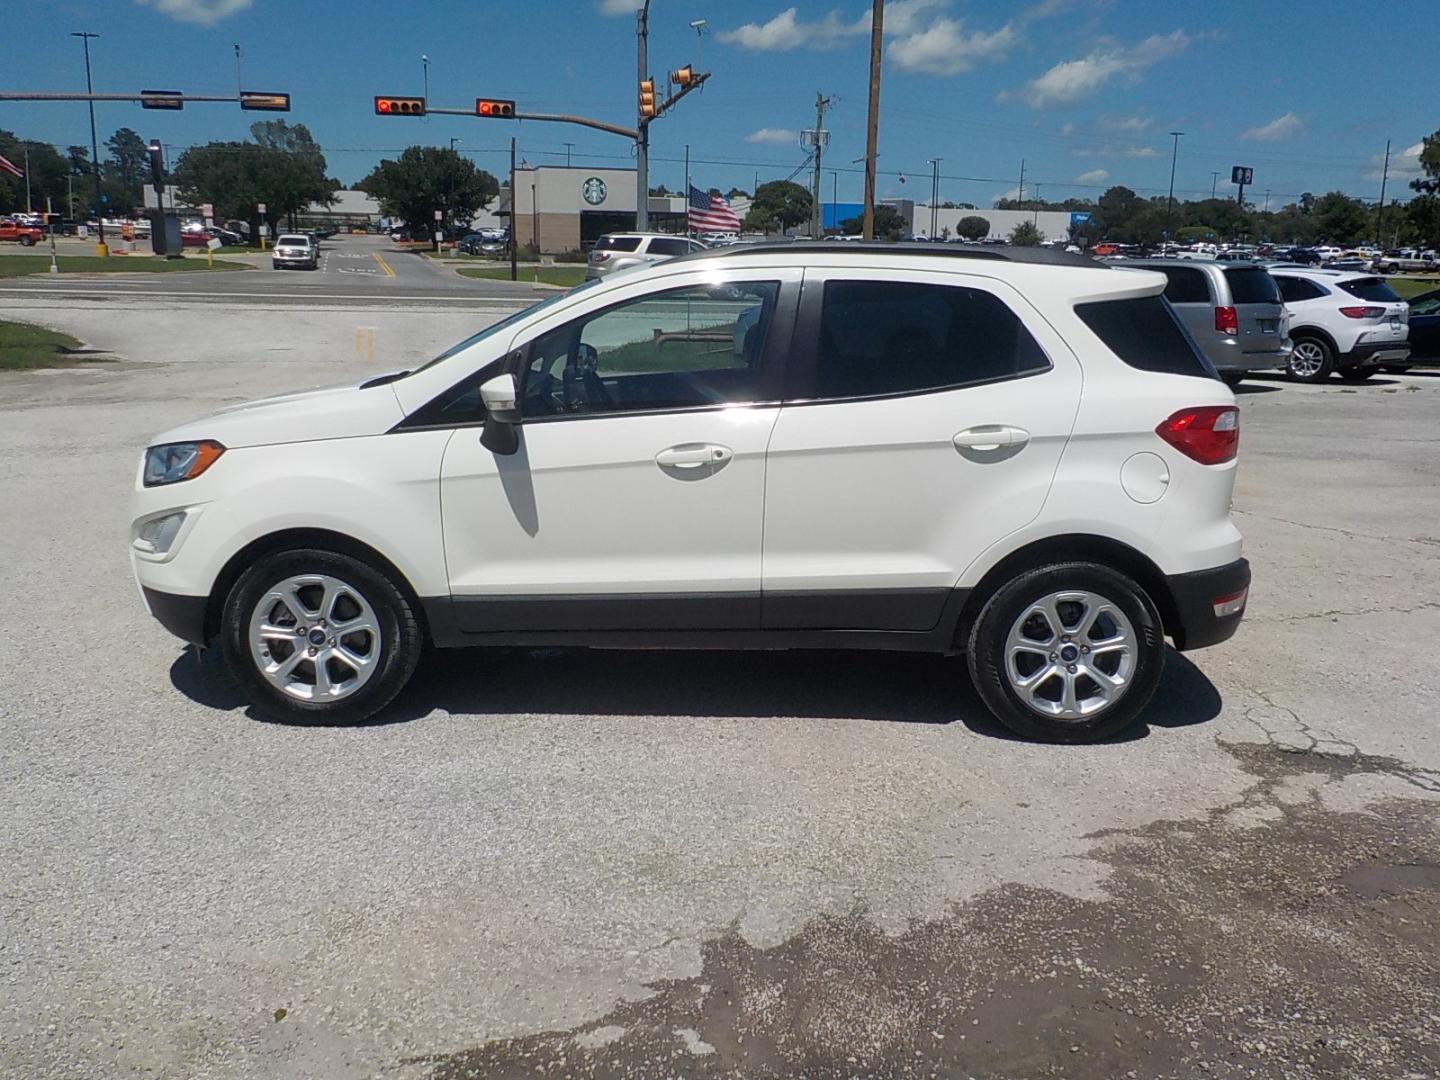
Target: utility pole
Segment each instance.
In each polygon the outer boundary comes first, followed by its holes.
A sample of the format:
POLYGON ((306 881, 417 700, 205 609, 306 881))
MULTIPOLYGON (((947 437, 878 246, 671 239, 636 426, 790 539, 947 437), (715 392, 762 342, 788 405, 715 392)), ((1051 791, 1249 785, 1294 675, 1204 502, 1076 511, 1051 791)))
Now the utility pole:
POLYGON ((1384 166, 1382 172, 1382 184, 1380 192, 1379 204, 1377 208, 1376 247, 1383 249, 1383 215, 1384 211, 1386 187, 1388 179, 1388 166, 1391 148, 1391 141, 1387 140, 1385 152, 1384 166))
POLYGON ((938 218, 939 166, 942 159, 933 158, 928 160, 932 167, 932 184, 930 200, 930 212, 929 239, 933 241, 937 236, 938 218))
POLYGON ((1017 193, 1017 201, 1020 209, 1023 209, 1024 195, 1024 182, 1026 167, 1025 159, 1022 158, 1017 193))
POLYGON ((1041 187, 1038 182, 1034 184, 1034 197, 1032 201, 1032 224, 1038 228, 1038 214, 1040 207, 1041 197, 1040 193, 1041 187))
MULTIPOLYGON (((649 117, 641 115, 637 117, 636 158, 636 228, 643 231, 649 228, 648 207, 648 171, 649 117)), ((647 79, 648 59, 647 53, 648 37, 648 11, 650 0, 643 0, 643 6, 636 11, 637 61, 637 84, 647 79)))
POLYGON ((31 189, 29 147, 29 141, 27 140, 23 143, 24 159, 24 165, 26 192, 25 196, 26 204, 26 213, 29 214, 33 212, 32 208, 31 189))
MULTIPOLYGON (((94 110, 94 103, 92 99, 89 103, 89 114, 92 139, 92 158, 91 167, 97 219, 97 237, 96 256, 107 257, 109 253, 104 241, 104 209, 101 202, 100 167, 94 110)), ((87 32, 72 32, 71 35, 83 39, 87 82, 87 94, 93 95, 93 87, 88 44, 90 39, 98 38, 98 34, 87 32)))
POLYGON ((512 136, 510 147, 510 179, 509 183, 511 200, 509 230, 510 268, 512 282, 518 280, 517 253, 517 198, 516 175, 516 139, 512 136))
POLYGON ((574 144, 573 142, 564 142, 563 144, 566 148, 566 165, 567 169, 571 167, 571 154, 574 144))
POLYGON ((831 105, 832 99, 824 97, 822 93, 817 90, 816 99, 816 125, 813 131, 802 132, 801 143, 802 147, 809 146, 813 151, 814 162, 811 188, 812 204, 810 235, 812 239, 819 239, 822 232, 821 186, 822 159, 823 149, 828 141, 829 132, 824 129, 824 112, 831 105))
POLYGON ((1164 240, 1168 242, 1171 238, 1171 222, 1173 210, 1173 192, 1174 178, 1178 153, 1178 140, 1184 132, 1172 131, 1168 133, 1173 137, 1172 154, 1172 163, 1167 201, 1164 234, 1164 240))
POLYGON ((1265 189, 1264 212, 1268 213, 1268 203, 1270 195, 1270 189, 1265 189))
POLYGON ((878 132, 883 33, 883 18, 884 0, 873 0, 869 91, 865 169, 863 221, 863 239, 868 241, 874 238, 875 185, 876 179, 876 161, 878 154, 878 132))
POLYGON ((1216 198, 1216 193, 1219 171, 1212 171, 1212 194, 1211 196, 1212 200, 1216 198))

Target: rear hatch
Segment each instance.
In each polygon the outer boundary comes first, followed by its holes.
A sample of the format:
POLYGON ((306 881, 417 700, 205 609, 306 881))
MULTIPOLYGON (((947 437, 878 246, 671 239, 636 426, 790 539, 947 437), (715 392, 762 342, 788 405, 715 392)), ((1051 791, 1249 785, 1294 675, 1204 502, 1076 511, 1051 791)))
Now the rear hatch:
POLYGON ((1337 283, 1342 293, 1354 298, 1355 303, 1343 302, 1340 310, 1348 317, 1364 325, 1365 329, 1358 341, 1362 343, 1387 342, 1404 342, 1408 337, 1408 304, 1399 297, 1384 279, 1377 276, 1349 279, 1337 283))
POLYGON ((1244 353, 1274 353, 1281 349, 1284 338, 1284 308, 1276 282, 1263 267, 1247 266, 1224 267, 1223 272, 1228 284, 1235 313, 1236 335, 1244 353))

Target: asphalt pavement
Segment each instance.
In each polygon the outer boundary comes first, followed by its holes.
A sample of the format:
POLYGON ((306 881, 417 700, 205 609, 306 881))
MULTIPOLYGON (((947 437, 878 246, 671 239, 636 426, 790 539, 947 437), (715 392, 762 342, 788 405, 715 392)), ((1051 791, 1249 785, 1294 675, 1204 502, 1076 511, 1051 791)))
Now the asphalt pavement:
MULTIPOLYGON (((959 660, 890 654, 477 651, 432 654, 392 710, 367 727, 312 729, 259 722, 211 653, 196 656, 145 615, 127 567, 126 497, 150 434, 230 402, 409 366, 522 300, 347 302, 100 294, 0 296, 0 317, 40 320, 123 356, 115 363, 3 376, 0 390, 0 946, 0 1075, 19 1077, 410 1077, 764 1075, 846 1076, 1419 1078, 1440 1075, 1440 740, 1436 736, 1440 626, 1440 375, 1424 370, 1359 386, 1247 382, 1235 509, 1256 574, 1247 621, 1231 643, 1168 660, 1160 692, 1139 726, 1106 746, 1054 747, 1015 741, 987 719, 959 660)), ((380 293, 406 280, 342 273, 337 258, 317 276, 380 293)))

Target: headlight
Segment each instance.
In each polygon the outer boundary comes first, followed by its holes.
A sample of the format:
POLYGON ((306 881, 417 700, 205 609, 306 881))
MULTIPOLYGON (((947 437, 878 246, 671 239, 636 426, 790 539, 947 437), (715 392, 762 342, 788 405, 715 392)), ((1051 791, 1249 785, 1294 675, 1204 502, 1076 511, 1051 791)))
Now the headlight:
POLYGON ((168 444, 147 448, 145 455, 143 474, 143 483, 146 487, 163 485, 195 478, 202 474, 226 451, 218 442, 206 440, 197 442, 168 444))

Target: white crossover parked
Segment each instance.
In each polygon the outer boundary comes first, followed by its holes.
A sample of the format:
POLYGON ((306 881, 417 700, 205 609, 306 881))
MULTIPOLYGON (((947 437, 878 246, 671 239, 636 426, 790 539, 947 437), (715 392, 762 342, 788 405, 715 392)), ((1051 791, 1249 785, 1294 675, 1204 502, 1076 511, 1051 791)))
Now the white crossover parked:
POLYGON ((1288 372, 1294 380, 1310 383, 1326 381, 1336 370, 1346 380, 1364 381, 1381 368, 1404 370, 1409 356, 1409 307, 1383 278, 1367 273, 1276 265, 1269 268, 1287 308, 1293 348, 1288 361, 1288 372))
POLYGON ((1236 399, 1188 339, 1163 297, 1163 275, 1119 270, 1059 252, 985 246, 818 244, 740 247, 684 257, 555 296, 477 334, 415 371, 243 405, 162 434, 145 453, 136 478, 130 551, 148 609, 174 634, 201 645, 217 642, 260 712, 299 720, 356 721, 386 707, 410 678, 424 644, 894 649, 966 654, 982 699, 1002 722, 1026 736, 1069 742, 1102 738, 1135 720, 1158 687, 1168 635, 1181 650, 1212 645, 1236 631, 1251 578, 1229 510, 1238 438, 1236 399))

